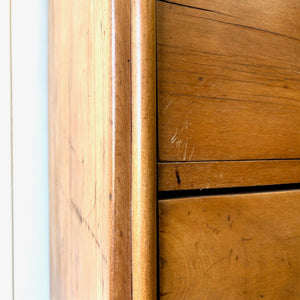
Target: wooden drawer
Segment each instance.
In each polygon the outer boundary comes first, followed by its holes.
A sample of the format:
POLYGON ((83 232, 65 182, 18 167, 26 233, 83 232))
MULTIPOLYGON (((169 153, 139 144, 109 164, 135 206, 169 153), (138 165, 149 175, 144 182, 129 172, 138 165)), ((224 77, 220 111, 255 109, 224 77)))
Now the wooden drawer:
POLYGON ((175 0, 174 2, 164 1, 157 1, 157 62, 158 116, 158 152, 159 161, 195 161, 283 159, 300 158, 300 33, 297 29, 300 25, 300 2, 295 0, 291 1, 274 0, 262 1, 231 1, 175 0))
POLYGON ((296 183, 300 182, 300 160, 258 160, 256 161, 242 161, 196 162, 185 162, 163 163, 158 163, 158 191, 164 191, 201 189, 235 187, 250 186, 283 184, 296 183))
POLYGON ((300 217, 300 190, 273 193, 249 194, 166 200, 159 201, 159 235, 160 293, 161 299, 228 299, 232 300, 249 299, 300 299, 300 217))

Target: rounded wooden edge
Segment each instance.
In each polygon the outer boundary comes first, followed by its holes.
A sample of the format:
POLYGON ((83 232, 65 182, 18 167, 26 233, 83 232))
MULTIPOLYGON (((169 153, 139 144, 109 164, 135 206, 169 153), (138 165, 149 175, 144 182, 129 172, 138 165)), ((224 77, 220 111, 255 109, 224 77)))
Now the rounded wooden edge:
POLYGON ((131 35, 132 79, 132 269, 133 299, 156 299, 157 295, 157 263, 156 258, 157 254, 156 217, 156 62, 155 31, 155 0, 133 0, 131 8, 131 35))

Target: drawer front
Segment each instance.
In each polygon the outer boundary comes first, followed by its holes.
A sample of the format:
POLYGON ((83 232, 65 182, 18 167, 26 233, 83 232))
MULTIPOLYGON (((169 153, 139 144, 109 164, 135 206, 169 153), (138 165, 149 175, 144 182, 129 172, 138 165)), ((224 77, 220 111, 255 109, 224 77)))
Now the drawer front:
POLYGON ((295 0, 289 1, 274 0, 260 1, 209 1, 177 0, 172 4, 168 2, 157 2, 157 51, 158 129, 159 161, 255 160, 260 159, 287 159, 300 157, 300 33, 300 2, 295 0))
POLYGON ((286 191, 284 192, 222 196, 217 196, 171 200, 160 200, 159 205, 160 294, 162 299, 229 299, 233 300, 248 299, 299 299, 300 291, 300 191, 286 191))
POLYGON ((158 191, 164 191, 202 189, 236 187, 284 184, 299 183, 300 179, 300 160, 258 160, 254 161, 242 161, 208 162, 190 162, 168 163, 158 163, 158 191))

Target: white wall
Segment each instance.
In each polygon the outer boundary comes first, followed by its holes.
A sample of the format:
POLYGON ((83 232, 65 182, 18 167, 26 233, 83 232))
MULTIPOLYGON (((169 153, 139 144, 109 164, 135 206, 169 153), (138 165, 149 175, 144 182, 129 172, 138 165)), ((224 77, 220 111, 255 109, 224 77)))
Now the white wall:
POLYGON ((1 282, 0 299, 12 299, 14 290, 14 300, 45 300, 49 299, 49 266, 48 189, 48 153, 47 84, 47 0, 11 0, 11 58, 12 66, 10 70, 9 49, 9 0, 0 0, 0 10, 1 46, 2 50, 0 63, 1 87, 0 116, 1 150, 0 161, 1 191, 0 216, 1 240, 4 236, 0 258, 0 275, 1 282), (12 75, 12 94, 10 94, 10 71, 12 75), (12 186, 10 183, 11 161, 12 163, 12 186), (12 154, 10 149, 12 133, 12 154), (10 124, 10 117, 12 117, 12 128, 10 124), (13 193, 9 193, 12 187, 13 193))
POLYGON ((11 116, 10 71, 10 5, 9 0, 0 0, 0 35, 1 39, 0 56, 0 137, 1 141, 0 154, 0 209, 0 235, 1 239, 0 258, 0 299, 12 299, 12 225, 11 180, 11 128, 10 130, 11 116))

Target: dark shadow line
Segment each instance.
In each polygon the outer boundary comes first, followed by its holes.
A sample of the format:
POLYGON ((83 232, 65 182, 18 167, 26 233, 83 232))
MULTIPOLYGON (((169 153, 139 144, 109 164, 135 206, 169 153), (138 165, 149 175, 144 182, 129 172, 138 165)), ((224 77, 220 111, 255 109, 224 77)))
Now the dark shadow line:
POLYGON ((293 183, 291 184, 271 185, 261 186, 257 186, 235 187, 225 188, 203 189, 187 190, 175 191, 177 190, 169 191, 162 191, 158 192, 157 197, 158 200, 164 200, 178 198, 194 197, 213 196, 231 195, 242 194, 262 193, 286 191, 300 189, 300 183, 293 183))

